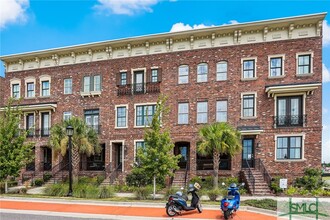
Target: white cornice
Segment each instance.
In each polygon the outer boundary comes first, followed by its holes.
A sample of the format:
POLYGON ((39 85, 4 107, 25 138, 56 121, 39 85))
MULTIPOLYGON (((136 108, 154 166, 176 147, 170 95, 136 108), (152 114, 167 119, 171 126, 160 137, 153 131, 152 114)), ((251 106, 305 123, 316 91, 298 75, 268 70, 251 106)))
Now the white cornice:
POLYGON ((321 32, 322 22, 327 13, 320 13, 308 15, 259 21, 226 25, 185 31, 164 33, 134 37, 77 45, 23 53, 10 55, 0 56, 0 58, 4 63, 7 68, 7 72, 26 70, 74 64, 102 60, 161 53, 190 50, 191 49, 202 49, 214 47, 228 46, 241 44, 254 43, 320 36, 321 32))

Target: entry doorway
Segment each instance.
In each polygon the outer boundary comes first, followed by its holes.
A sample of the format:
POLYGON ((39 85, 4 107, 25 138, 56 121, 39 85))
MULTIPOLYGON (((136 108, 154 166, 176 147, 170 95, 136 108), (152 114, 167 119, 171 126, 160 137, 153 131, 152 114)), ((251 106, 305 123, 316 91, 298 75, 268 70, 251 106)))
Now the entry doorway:
POLYGON ((181 159, 180 157, 178 165, 180 168, 181 169, 185 169, 189 167, 189 163, 190 147, 190 143, 188 142, 177 142, 176 144, 175 142, 174 154, 177 155, 181 155, 181 159))
POLYGON ((115 142, 117 143, 112 143, 111 156, 111 170, 122 171, 123 171, 123 160, 124 154, 123 156, 124 146, 122 142, 115 142))
POLYGON ((254 145, 255 141, 254 138, 244 138, 242 142, 242 168, 248 168, 248 165, 250 168, 254 168, 254 147, 255 149, 254 145))

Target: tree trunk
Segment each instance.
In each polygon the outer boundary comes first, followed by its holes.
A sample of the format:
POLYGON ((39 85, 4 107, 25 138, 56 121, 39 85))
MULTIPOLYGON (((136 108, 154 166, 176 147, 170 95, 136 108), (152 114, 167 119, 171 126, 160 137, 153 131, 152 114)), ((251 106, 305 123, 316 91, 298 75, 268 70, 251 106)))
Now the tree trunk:
POLYGON ((72 168, 73 180, 75 183, 78 179, 79 168, 80 162, 80 155, 77 149, 73 148, 72 151, 72 168))
POLYGON ((213 185, 214 189, 217 189, 218 187, 218 174, 219 168, 220 158, 220 154, 218 152, 214 152, 213 155, 213 166, 214 174, 213 185))

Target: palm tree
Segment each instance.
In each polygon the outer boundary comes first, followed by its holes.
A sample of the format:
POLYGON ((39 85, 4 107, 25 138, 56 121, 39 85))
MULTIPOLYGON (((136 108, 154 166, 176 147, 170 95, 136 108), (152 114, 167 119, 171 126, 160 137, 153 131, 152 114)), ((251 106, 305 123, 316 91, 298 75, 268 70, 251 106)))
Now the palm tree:
POLYGON ((81 119, 76 117, 72 117, 71 119, 67 120, 55 125, 51 128, 51 132, 50 136, 49 143, 53 150, 55 159, 59 153, 63 156, 67 153, 68 147, 68 137, 66 134, 66 130, 67 126, 71 125, 73 127, 74 131, 72 138, 72 158, 73 176, 75 179, 78 175, 80 159, 80 154, 85 154, 88 156, 101 153, 101 148, 98 139, 98 135, 94 129, 90 127, 81 119))
POLYGON ((218 188, 218 175, 220 160, 220 154, 228 154, 232 157, 235 154, 241 150, 240 133, 229 125, 230 124, 223 122, 215 123, 202 127, 199 132, 200 141, 197 148, 198 153, 204 156, 213 156, 213 160, 214 182, 213 184, 214 188, 218 188))

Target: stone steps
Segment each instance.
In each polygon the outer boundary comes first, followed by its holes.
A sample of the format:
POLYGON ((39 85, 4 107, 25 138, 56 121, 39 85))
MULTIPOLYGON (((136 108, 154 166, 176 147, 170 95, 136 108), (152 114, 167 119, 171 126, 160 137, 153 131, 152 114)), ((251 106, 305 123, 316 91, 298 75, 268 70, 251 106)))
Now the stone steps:
POLYGON ((255 185, 254 193, 253 191, 252 184, 253 186, 252 182, 249 181, 247 177, 248 177, 248 170, 246 169, 242 169, 243 172, 248 184, 249 190, 254 195, 270 195, 271 193, 271 191, 268 185, 265 181, 262 174, 257 170, 253 169, 250 170, 253 172, 251 172, 254 178, 255 182, 254 187, 255 185))

